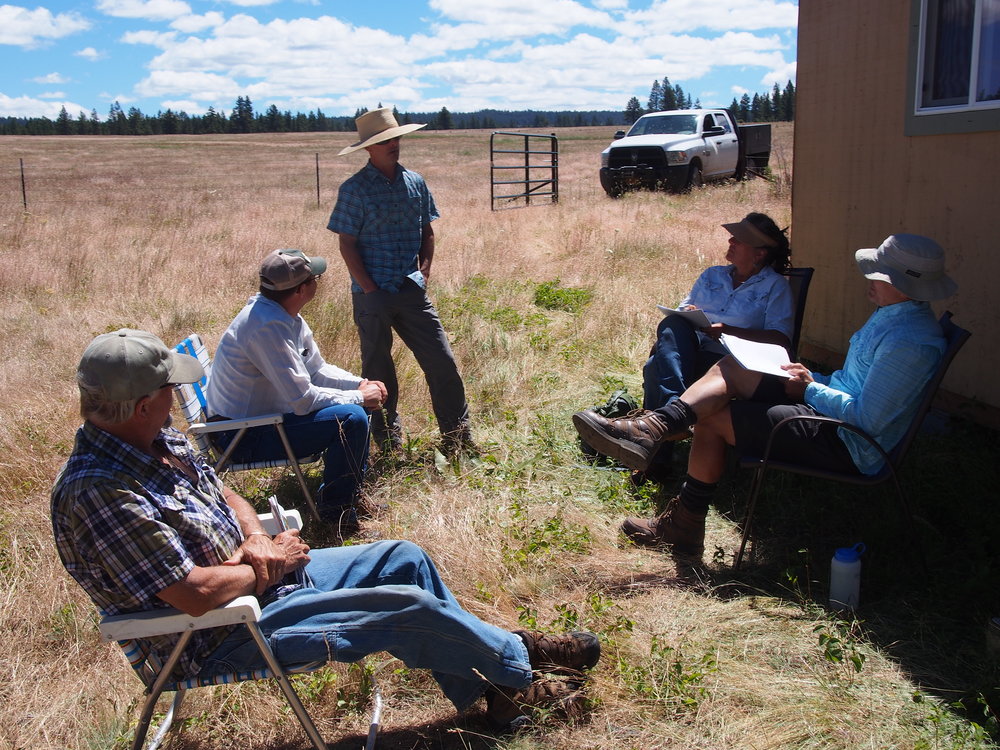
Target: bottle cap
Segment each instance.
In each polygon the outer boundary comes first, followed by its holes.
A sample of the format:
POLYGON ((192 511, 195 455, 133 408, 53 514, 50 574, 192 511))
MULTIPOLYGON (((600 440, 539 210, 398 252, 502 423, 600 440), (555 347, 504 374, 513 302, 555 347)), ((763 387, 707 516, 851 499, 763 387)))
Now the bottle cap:
POLYGON ((865 551, 866 547, 863 543, 858 543, 853 546, 840 548, 835 550, 834 558, 839 562, 848 563, 852 563, 858 561, 861 554, 865 551))

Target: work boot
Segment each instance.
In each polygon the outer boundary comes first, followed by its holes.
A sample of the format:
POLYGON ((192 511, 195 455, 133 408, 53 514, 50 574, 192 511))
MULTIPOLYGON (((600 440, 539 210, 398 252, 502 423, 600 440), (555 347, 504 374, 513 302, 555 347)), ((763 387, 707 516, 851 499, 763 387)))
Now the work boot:
POLYGON ((529 724, 541 712, 560 718, 573 719, 582 715, 586 707, 586 700, 581 682, 564 678, 540 677, 521 690, 505 687, 490 688, 485 694, 487 705, 487 719, 493 730, 499 733, 511 732, 529 724))
POLYGON ((691 435, 687 425, 679 427, 672 426, 656 411, 640 411, 628 416, 611 419, 602 416, 595 411, 589 409, 573 414, 573 422, 582 439, 600 453, 615 459, 627 467, 640 471, 647 471, 660 445, 665 442, 685 439, 691 435))
POLYGON ((599 660, 601 651, 599 640, 594 634, 581 631, 558 635, 543 634, 537 631, 512 631, 523 640, 528 651, 529 661, 533 670, 544 672, 560 672, 565 669, 575 672, 593 668, 599 660))
POLYGON ((444 456, 451 457, 463 454, 470 456, 477 456, 481 455, 481 450, 472 438, 471 428, 468 422, 462 422, 456 428, 442 433, 441 451, 444 456))
POLYGON ((703 555, 705 534, 706 514, 691 511, 681 502, 678 496, 669 501, 664 511, 654 519, 626 518, 621 527, 623 534, 637 544, 655 547, 670 545, 676 554, 699 558, 703 555))

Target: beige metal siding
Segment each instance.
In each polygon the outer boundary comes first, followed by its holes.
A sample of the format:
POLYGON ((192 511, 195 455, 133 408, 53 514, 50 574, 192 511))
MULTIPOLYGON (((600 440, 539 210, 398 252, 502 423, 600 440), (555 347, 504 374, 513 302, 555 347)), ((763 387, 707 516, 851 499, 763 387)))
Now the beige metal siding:
MULTIPOLYGON (((943 387, 955 393, 998 408, 1000 396, 991 376, 1000 371, 1000 349, 996 332, 1000 326, 1000 301, 991 290, 1000 261, 1000 132, 906 137, 904 129, 911 0, 804 0, 800 3, 793 189, 793 228, 797 264, 816 266, 803 333, 806 350, 845 352, 849 335, 862 324, 872 310, 852 257, 856 248, 877 246, 888 234, 904 231, 932 236, 946 248, 950 273, 960 285, 957 296, 934 304, 936 312, 952 309, 958 323, 974 334, 952 367, 943 387)), ((986 422, 995 421, 995 413, 982 416, 986 422)))

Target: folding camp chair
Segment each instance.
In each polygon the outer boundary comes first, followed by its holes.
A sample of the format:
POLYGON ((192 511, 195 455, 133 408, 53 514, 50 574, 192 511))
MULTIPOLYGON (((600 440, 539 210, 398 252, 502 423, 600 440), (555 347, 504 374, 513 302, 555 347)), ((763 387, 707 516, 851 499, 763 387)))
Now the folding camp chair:
POLYGON ((300 464, 314 463, 322 458, 322 453, 301 457, 295 455, 283 426, 283 414, 270 414, 242 419, 216 419, 207 422, 205 387, 211 370, 211 360, 207 348, 198 334, 191 334, 175 347, 176 351, 198 358, 206 374, 198 383, 174 385, 176 397, 182 413, 188 424, 188 433, 201 453, 213 463, 216 471, 230 470, 235 471, 288 466, 293 469, 311 513, 315 519, 320 520, 317 507, 303 475, 300 464), (248 429, 272 424, 277 431, 286 452, 286 458, 237 463, 230 462, 231 456, 248 429), (211 434, 234 430, 238 432, 223 452, 219 450, 211 438, 211 434))
POLYGON ((811 267, 795 267, 788 270, 783 274, 787 277, 792 294, 794 306, 794 323, 790 354, 791 362, 796 360, 809 287, 815 270, 811 267))
POLYGON ((944 312, 939 321, 947 343, 945 353, 920 396, 910 424, 898 444, 887 452, 869 435, 861 429, 840 420, 822 416, 799 415, 786 418, 775 425, 766 444, 763 457, 740 457, 740 467, 755 469, 747 508, 743 523, 743 533, 739 549, 733 567, 738 570, 742 562, 746 546, 752 532, 753 517, 765 474, 769 468, 858 485, 875 485, 891 479, 895 487, 905 531, 909 538, 913 538, 913 516, 910 504, 898 476, 899 469, 930 408, 934 397, 952 361, 971 334, 951 321, 952 312, 944 312), (883 467, 875 475, 863 475, 825 470, 771 458, 770 453, 775 434, 793 421, 807 421, 831 423, 861 437, 879 452, 883 460, 883 467))
MULTIPOLYGON (((103 617, 100 624, 100 632, 104 641, 117 641, 137 674, 146 687, 147 694, 131 746, 132 750, 141 750, 148 732, 151 719, 159 697, 165 691, 174 691, 175 695, 147 750, 159 747, 170 728, 187 690, 193 688, 272 678, 276 679, 288 703, 316 750, 326 750, 326 745, 257 624, 261 614, 260 606, 255 596, 240 596, 225 605, 196 618, 172 607, 131 614, 103 617), (269 668, 256 671, 198 676, 177 682, 171 679, 171 673, 195 630, 242 624, 247 627, 269 668), (142 638, 173 633, 180 633, 177 643, 165 664, 156 663, 142 638)), ((366 746, 366 750, 374 748, 382 707, 382 698, 378 686, 373 687, 373 709, 366 746)), ((301 517, 297 511, 279 509, 286 528, 301 528, 301 517)), ((266 531, 274 535, 282 528, 271 513, 259 516, 266 531)), ((325 662, 317 662, 297 667, 287 672, 308 672, 322 667, 325 662)))

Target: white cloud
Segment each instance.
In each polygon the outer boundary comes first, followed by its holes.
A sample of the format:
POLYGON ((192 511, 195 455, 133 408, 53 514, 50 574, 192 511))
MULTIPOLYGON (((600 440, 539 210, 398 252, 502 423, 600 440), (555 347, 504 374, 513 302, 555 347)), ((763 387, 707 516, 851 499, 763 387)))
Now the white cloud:
POLYGON ((183 16, 192 14, 191 7, 182 0, 98 0, 95 7, 100 11, 114 17, 142 19, 152 21, 168 21, 183 16))
POLYGON ((42 93, 38 95, 40 98, 47 99, 51 99, 62 100, 66 98, 65 92, 59 91, 50 92, 42 93))
POLYGON ((176 113, 184 112, 190 115, 203 114, 207 110, 207 106, 191 100, 164 100, 161 104, 163 109, 169 109, 176 113))
POLYGON ((219 12, 212 11, 202 15, 195 14, 181 17, 176 19, 170 23, 171 28, 175 29, 183 33, 192 34, 198 33, 220 25, 225 22, 225 17, 219 12))
POLYGON ((279 0, 225 0, 225 1, 237 6, 246 7, 254 7, 271 5, 281 1, 279 0))
POLYGON ((40 99, 26 96, 10 97, 0 92, 0 112, 9 117, 47 117, 53 120, 57 118, 63 105, 74 118, 79 111, 90 111, 86 108, 70 101, 44 101, 40 99))
POLYGON ((0 5, 0 44, 14 45, 29 48, 37 47, 43 42, 60 38, 91 28, 91 23, 75 12, 54 14, 46 8, 38 7, 33 10, 13 5, 0 5))
POLYGON ((97 50, 93 47, 86 47, 74 53, 74 55, 84 58, 93 62, 94 61, 105 58, 105 54, 97 50))
POLYGON ((122 42, 128 44, 145 44, 165 49, 173 43, 177 36, 176 32, 158 32, 150 30, 141 30, 137 31, 127 32, 120 37, 122 42))
POLYGON ((594 6, 603 10, 613 10, 626 9, 628 6, 628 0, 593 0, 594 6))
POLYGON ((511 38, 549 34, 561 35, 566 33, 575 26, 582 25, 595 28, 611 28, 614 22, 606 13, 585 6, 574 0, 430 0, 429 5, 448 19, 482 29, 475 37, 485 39, 511 38))
POLYGON ((766 29, 797 28, 798 10, 796 3, 778 0, 727 0, 723 3, 704 2, 704 0, 655 0, 648 9, 625 13, 631 34, 653 33, 679 34, 700 29, 715 31, 738 30, 752 31, 766 29))
POLYGON ((765 74, 761 80, 762 83, 772 87, 777 82, 782 89, 789 80, 793 81, 796 79, 797 65, 796 61, 792 61, 779 66, 765 74))
POLYGON ((43 76, 40 76, 30 79, 33 82, 41 84, 60 84, 69 82, 69 80, 57 72, 54 72, 43 76))
POLYGON ((154 71, 136 85, 135 92, 141 97, 161 98, 184 91, 189 99, 211 102, 233 99, 244 93, 244 87, 231 78, 210 73, 196 72, 154 71))

